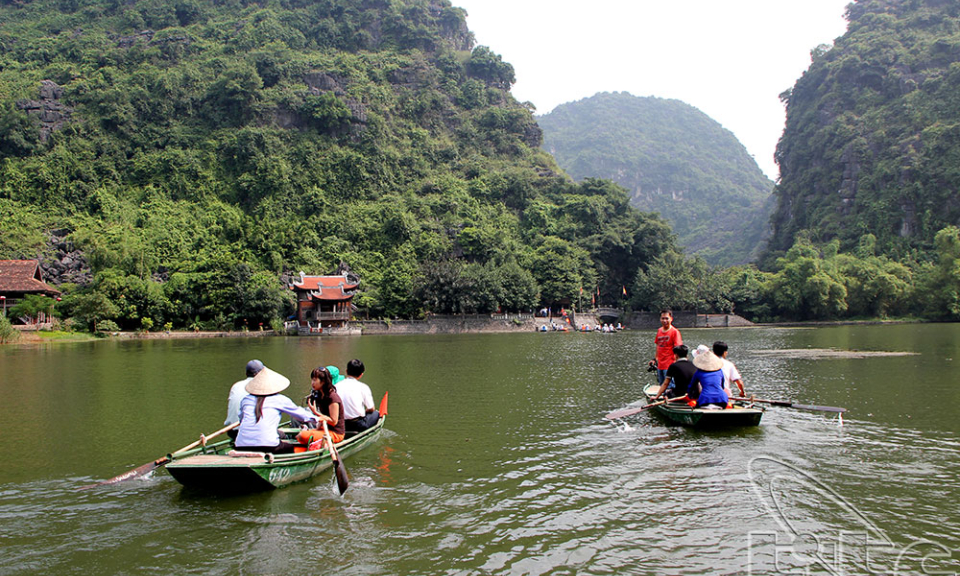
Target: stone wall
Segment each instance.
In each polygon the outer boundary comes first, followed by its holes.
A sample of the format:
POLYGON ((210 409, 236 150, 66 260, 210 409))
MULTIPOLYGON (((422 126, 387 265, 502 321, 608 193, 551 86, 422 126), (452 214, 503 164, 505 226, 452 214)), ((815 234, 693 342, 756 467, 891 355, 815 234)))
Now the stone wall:
POLYGON ((537 319, 529 315, 502 314, 500 315, 454 315, 450 316, 440 315, 431 315, 428 320, 361 321, 355 323, 360 326, 363 335, 384 334, 449 334, 474 333, 533 332, 538 325, 537 319))
MULTIPOLYGON (((698 314, 694 312, 676 311, 674 315, 674 325, 679 328, 698 328, 741 327, 754 326, 753 322, 734 314, 698 314)), ((647 312, 638 312, 631 315, 625 325, 632 329, 656 329, 660 327, 659 313, 647 312)))

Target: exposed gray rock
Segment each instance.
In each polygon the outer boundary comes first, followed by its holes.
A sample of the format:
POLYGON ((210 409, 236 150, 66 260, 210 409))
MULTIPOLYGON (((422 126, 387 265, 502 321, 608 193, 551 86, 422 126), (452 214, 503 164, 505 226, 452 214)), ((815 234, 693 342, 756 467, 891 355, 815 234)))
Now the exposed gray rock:
POLYGON ((63 127, 69 121, 74 108, 64 105, 61 101, 63 93, 63 88, 51 80, 42 80, 40 87, 40 100, 25 100, 17 102, 16 106, 27 113, 38 117, 40 121, 40 140, 45 142, 50 133, 63 127))

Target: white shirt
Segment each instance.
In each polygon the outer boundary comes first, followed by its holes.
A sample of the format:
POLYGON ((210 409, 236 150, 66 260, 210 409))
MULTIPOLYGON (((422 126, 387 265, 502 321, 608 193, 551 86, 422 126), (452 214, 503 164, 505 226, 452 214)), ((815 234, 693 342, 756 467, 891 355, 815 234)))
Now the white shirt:
POLYGON ((242 399, 247 395, 245 388, 246 384, 252 380, 252 376, 237 382, 231 387, 228 399, 228 408, 227 417, 224 422, 224 425, 229 425, 239 421, 240 404, 242 399))
POLYGON ((721 370, 724 377, 724 389, 728 396, 732 396, 731 390, 731 386, 735 381, 743 379, 735 365, 730 361, 724 358, 722 359, 723 363, 721 370))
POLYGON ((244 447, 270 447, 279 445, 279 435, 277 429, 280 423, 282 414, 286 414, 296 420, 306 422, 311 422, 316 426, 317 418, 310 411, 297 406, 288 397, 281 394, 273 394, 265 398, 262 409, 262 418, 257 423, 255 413, 257 397, 249 394, 241 400, 240 421, 241 422, 235 445, 239 448, 244 447))
POLYGON ((374 406, 371 390, 367 384, 348 376, 342 381, 336 385, 336 389, 343 402, 344 420, 350 420, 364 416, 367 408, 372 410, 374 406))

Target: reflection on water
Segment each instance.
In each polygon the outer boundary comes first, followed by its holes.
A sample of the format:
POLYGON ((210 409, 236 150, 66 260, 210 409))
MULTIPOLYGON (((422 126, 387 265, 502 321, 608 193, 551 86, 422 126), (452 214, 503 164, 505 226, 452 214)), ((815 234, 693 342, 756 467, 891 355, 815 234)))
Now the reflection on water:
POLYGON ((617 425, 602 415, 636 401, 650 376, 644 369, 653 333, 487 335, 171 342, 100 342, 59 348, 0 350, 0 390, 7 402, 0 456, 0 574, 159 573, 272 574, 319 566, 338 574, 732 574, 792 571, 866 573, 868 565, 885 572, 917 573, 923 557, 929 570, 957 565, 960 528, 960 434, 954 408, 960 396, 949 369, 960 356, 960 328, 949 324, 808 329, 686 330, 688 345, 725 339, 750 391, 759 397, 849 408, 842 428, 834 414, 770 408, 758 428, 714 432, 689 431, 643 412, 617 425), (390 414, 383 440, 346 460, 352 487, 340 498, 331 474, 273 493, 224 497, 188 493, 161 470, 142 480, 77 493, 76 488, 151 460, 220 427, 227 389, 253 356, 292 378, 291 397, 307 387, 311 367, 362 357, 376 397, 390 389, 390 414), (822 359, 763 354, 764 350, 813 348, 916 352, 918 356, 822 359))

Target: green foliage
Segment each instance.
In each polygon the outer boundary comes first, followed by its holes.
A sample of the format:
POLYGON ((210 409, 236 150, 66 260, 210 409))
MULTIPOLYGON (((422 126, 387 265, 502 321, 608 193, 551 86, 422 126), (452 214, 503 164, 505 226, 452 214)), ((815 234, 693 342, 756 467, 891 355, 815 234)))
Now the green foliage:
MULTIPOLYGON (((831 47, 817 48, 810 67, 783 97, 787 111, 786 129, 775 153, 782 178, 775 191, 777 205, 772 218, 772 236, 762 266, 768 268, 792 245, 801 232, 822 242, 837 238, 843 250, 854 250, 865 233, 875 236, 875 253, 898 259, 927 258, 935 253, 934 239, 940 229, 960 221, 960 169, 960 39, 960 16, 953 2, 917 2, 859 1, 848 6, 848 31, 831 47)), ((875 290, 901 290, 894 286, 875 290)))
POLYGON ((484 81, 491 85, 504 90, 509 89, 516 80, 513 67, 508 63, 503 62, 501 56, 493 52, 488 46, 477 46, 472 52, 465 69, 469 75, 484 81))
POLYGON ((99 321, 116 318, 120 313, 119 307, 107 298, 104 294, 97 292, 77 293, 68 295, 63 299, 62 306, 65 314, 73 318, 80 323, 88 325, 92 333, 96 331, 99 321))
POLYGON ((631 202, 640 209, 657 212, 672 225, 680 244, 711 263, 728 265, 750 261, 758 251, 771 207, 767 201, 773 186, 734 135, 697 109, 679 101, 636 97, 626 93, 601 93, 592 97, 559 106, 538 120, 544 135, 544 147, 570 175, 577 179, 596 177, 610 178, 629 191, 631 202))
POLYGON ((474 47, 462 10, 443 0, 277 2, 143 1, 121 6, 96 0, 64 5, 56 0, 33 0, 28 7, 0 3, 2 61, 0 80, 0 257, 32 256, 44 250, 51 228, 68 230, 67 240, 85 253, 94 281, 64 296, 63 312, 91 330, 106 319, 126 330, 142 329, 147 318, 156 326, 228 329, 271 324, 293 312, 292 292, 283 288, 279 276, 289 272, 329 273, 344 261, 363 279, 355 303, 372 317, 418 317, 426 311, 477 312, 526 309, 572 298, 581 285, 615 287, 628 283, 638 268, 674 244, 665 222, 631 208, 625 191, 606 181, 570 183, 540 146, 541 133, 530 110, 510 96, 514 68, 486 47, 474 47), (42 79, 55 80, 64 90, 58 104, 70 109, 69 120, 41 141, 39 119, 16 107, 19 100, 34 99, 42 79))
POLYGON ((54 299, 46 296, 34 294, 28 294, 15 306, 8 308, 9 314, 14 317, 23 318, 27 318, 33 321, 42 313, 52 317, 56 302, 54 299))
POLYGON ((7 316, 0 314, 0 344, 2 344, 17 341, 20 336, 19 332, 14 328, 12 326, 7 316))
POLYGON ((722 270, 708 266, 701 257, 686 258, 675 252, 668 252, 654 260, 646 270, 641 269, 634 280, 631 301, 634 308, 643 308, 653 311, 666 309, 683 310, 692 310, 702 312, 731 312, 734 304, 725 296, 730 292, 722 270))
POLYGON ((96 332, 100 333, 117 332, 121 330, 118 324, 111 320, 99 320, 95 326, 96 332))

